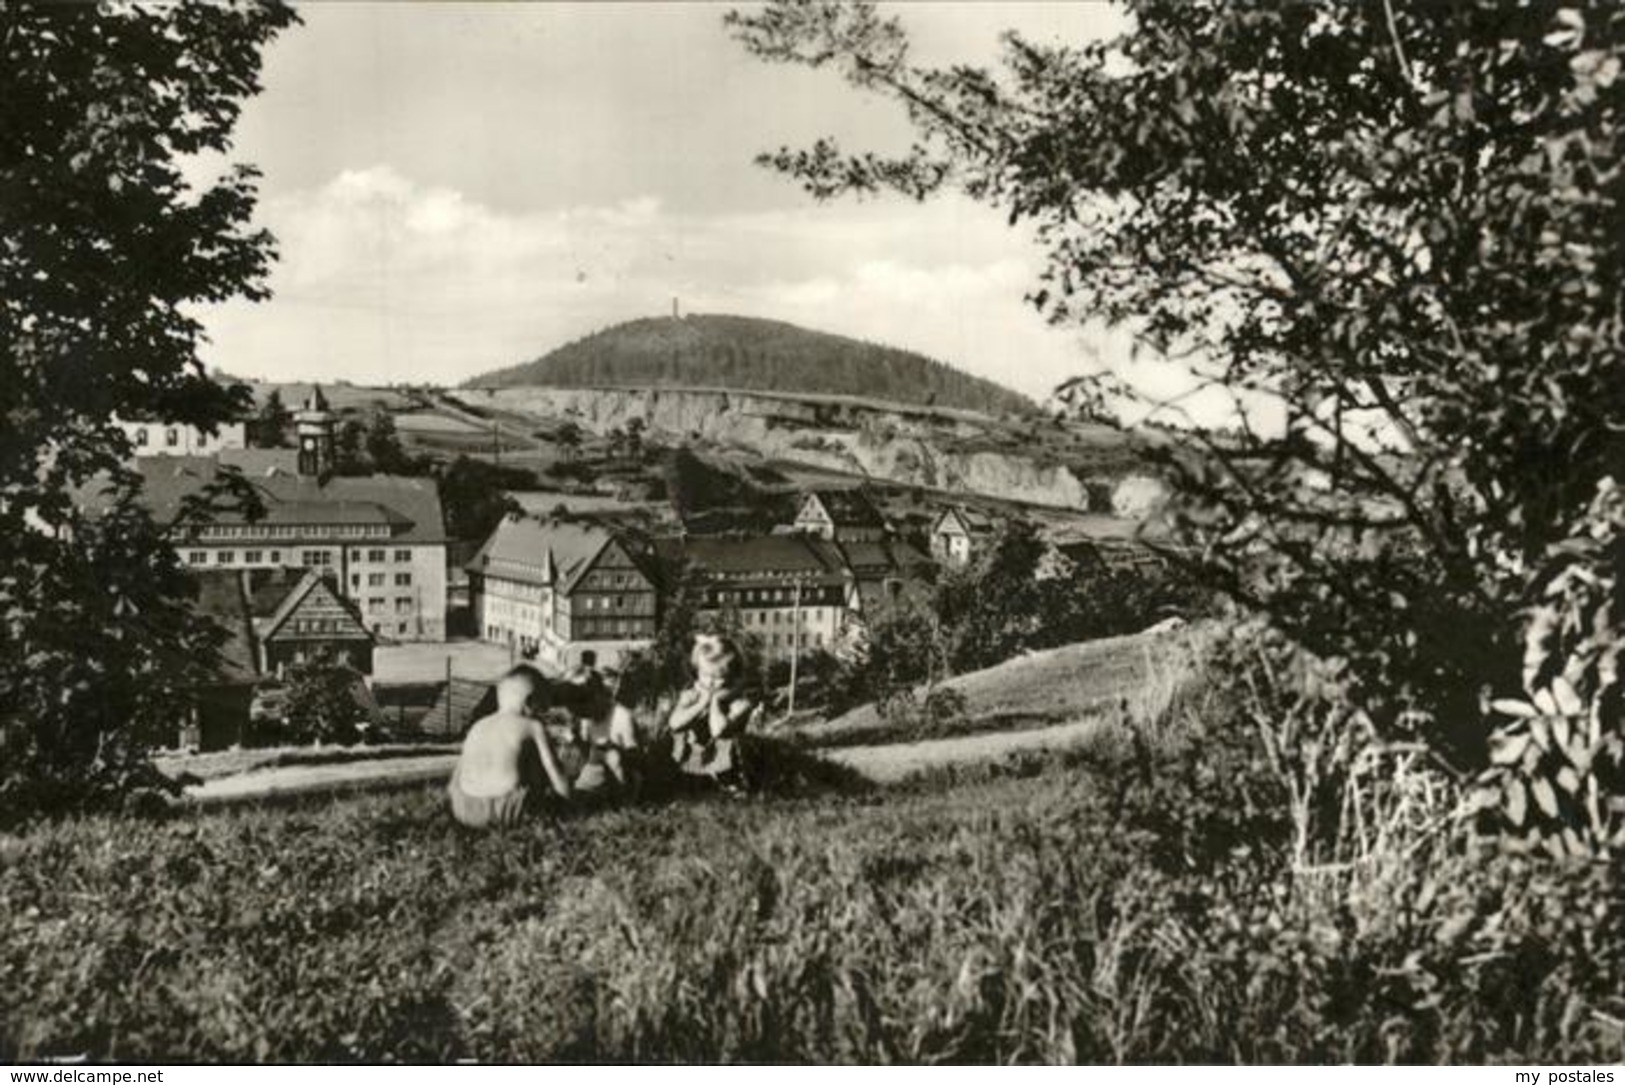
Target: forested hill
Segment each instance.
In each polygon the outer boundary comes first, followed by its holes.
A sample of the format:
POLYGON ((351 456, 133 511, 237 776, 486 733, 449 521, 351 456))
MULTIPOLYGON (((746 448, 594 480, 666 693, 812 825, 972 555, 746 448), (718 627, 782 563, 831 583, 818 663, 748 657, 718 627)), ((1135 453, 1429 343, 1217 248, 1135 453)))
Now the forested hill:
POLYGON ((565 345, 531 362, 471 378, 465 386, 486 388, 528 385, 574 387, 695 387, 856 396, 909 404, 962 408, 992 413, 1031 411, 1032 401, 1011 390, 919 354, 760 318, 697 314, 679 318, 664 317, 635 320, 604 329, 565 345))

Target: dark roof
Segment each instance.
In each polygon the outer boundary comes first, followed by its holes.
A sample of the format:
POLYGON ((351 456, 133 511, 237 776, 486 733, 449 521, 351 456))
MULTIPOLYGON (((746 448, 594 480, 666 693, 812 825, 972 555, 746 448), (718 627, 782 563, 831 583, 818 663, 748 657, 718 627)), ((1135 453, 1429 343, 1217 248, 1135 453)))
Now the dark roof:
POLYGON ((466 567, 469 572, 497 576, 522 582, 553 586, 567 594, 610 543, 618 544, 629 560, 646 577, 651 575, 640 560, 640 550, 631 540, 597 522, 510 516, 500 523, 466 567))
POLYGON ((858 576, 873 575, 911 575, 933 564, 916 549, 908 544, 900 541, 887 540, 883 541, 849 541, 838 543, 847 563, 858 576))
MULTIPOLYGON (((392 542, 444 543, 446 536, 440 499, 434 479, 385 475, 317 478, 281 470, 272 465, 263 473, 243 467, 244 478, 255 488, 265 509, 263 524, 330 526, 360 524, 388 525, 392 542)), ((143 494, 147 505, 161 522, 173 519, 187 497, 197 493, 219 476, 221 467, 245 463, 242 453, 276 453, 279 458, 283 450, 233 450, 237 455, 138 457, 133 464, 144 480, 143 494)), ((248 521, 241 511, 230 509, 215 512, 215 523, 239 525, 248 521)), ((95 507, 105 498, 94 486, 85 492, 86 504, 95 507)))
POLYGON ((839 582, 844 579, 844 564, 837 549, 824 541, 793 535, 769 535, 736 538, 722 537, 693 538, 686 541, 683 552, 695 569, 704 574, 732 579, 748 579, 753 577, 805 579, 820 582, 839 582))
POLYGON ((807 497, 817 497, 835 525, 839 527, 863 527, 884 528, 888 526, 884 516, 865 490, 860 488, 820 489, 808 491, 807 497))
POLYGON ((933 524, 933 532, 942 524, 943 520, 951 516, 957 517, 967 532, 974 535, 992 533, 995 529, 994 520, 987 514, 979 510, 962 506, 954 506, 944 511, 933 524))
POLYGON ((239 570, 198 570, 192 574, 200 588, 193 607, 199 615, 214 622, 226 631, 227 638, 220 648, 221 661, 216 675, 221 684, 253 684, 260 676, 257 661, 258 656, 251 608, 239 570))
POLYGON ((424 733, 453 737, 462 735, 475 720, 494 711, 496 707, 494 685, 487 681, 479 681, 454 677, 442 690, 432 706, 419 723, 419 729, 424 733))

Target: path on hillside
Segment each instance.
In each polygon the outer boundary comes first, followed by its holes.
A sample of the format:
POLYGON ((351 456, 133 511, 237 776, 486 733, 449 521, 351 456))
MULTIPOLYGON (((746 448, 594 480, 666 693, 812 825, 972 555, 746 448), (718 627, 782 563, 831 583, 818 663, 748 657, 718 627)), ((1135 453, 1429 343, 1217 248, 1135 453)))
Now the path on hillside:
POLYGON ((992 732, 898 744, 848 747, 818 750, 819 757, 852 769, 876 783, 892 784, 924 771, 956 765, 995 761, 1013 753, 1064 749, 1086 741, 1098 732, 1104 717, 1096 716, 1057 725, 1024 730, 992 732))
MULTIPOLYGON (((187 790, 188 797, 204 807, 347 790, 372 790, 448 779, 457 761, 456 754, 438 753, 424 756, 328 764, 278 766, 208 780, 187 790)), ((895 784, 919 772, 950 766, 999 760, 1012 753, 1063 749, 1088 740, 1102 724, 1100 718, 1088 718, 1059 725, 1025 730, 987 733, 906 743, 818 750, 815 755, 853 770, 877 784, 895 784)))

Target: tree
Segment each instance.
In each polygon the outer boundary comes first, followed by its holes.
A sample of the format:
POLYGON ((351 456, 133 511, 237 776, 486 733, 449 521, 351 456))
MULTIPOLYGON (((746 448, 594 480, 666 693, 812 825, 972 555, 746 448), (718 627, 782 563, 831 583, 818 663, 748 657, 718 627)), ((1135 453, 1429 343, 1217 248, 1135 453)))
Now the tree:
POLYGON ((633 417, 628 420, 625 427, 625 439, 628 458, 636 462, 641 462, 644 454, 644 437, 647 425, 643 417, 633 417))
POLYGON ((356 418, 346 418, 338 425, 334 440, 334 460, 333 469, 336 474, 347 476, 366 475, 372 473, 372 464, 365 454, 367 431, 363 423, 356 418))
POLYGON ((165 535, 207 512, 204 503, 189 505, 178 524, 157 524, 139 501, 140 476, 123 463, 131 449, 112 417, 153 417, 209 428, 240 416, 250 407, 246 389, 210 381, 196 355, 201 331, 192 308, 234 298, 263 299, 272 238, 251 226, 255 171, 242 165, 198 189, 182 178, 181 157, 225 150, 243 100, 257 91, 261 49, 296 17, 288 5, 274 2, 229 7, 190 2, 157 7, 5 4, 0 8, 0 97, 6 118, 0 157, 0 502, 0 806, 9 818, 43 805, 81 803, 147 776, 145 747, 186 711, 186 690, 208 675, 214 641, 186 616, 191 587, 165 535), (79 509, 93 497, 101 514, 87 517, 79 509))
POLYGON ((285 405, 279 389, 273 388, 259 410, 251 426, 254 443, 257 447, 280 448, 287 446, 287 432, 292 423, 292 413, 285 405))
POLYGON ((389 474, 407 474, 412 465, 401 444, 393 416, 386 410, 379 408, 372 411, 367 422, 364 439, 365 451, 374 471, 389 474))
POLYGON ((289 671, 285 728, 289 739, 296 742, 330 742, 349 744, 360 738, 359 725, 366 723, 365 713, 357 696, 357 688, 361 683, 360 675, 350 667, 340 664, 329 654, 321 653, 314 658, 294 665, 289 671))
POLYGON ((1130 4, 1134 30, 1115 40, 1052 48, 1007 35, 1003 78, 973 68, 927 69, 910 63, 903 29, 867 5, 778 3, 727 19, 748 50, 769 61, 835 68, 851 83, 900 101, 919 135, 907 155, 845 154, 832 140, 763 157, 819 197, 893 190, 918 199, 954 187, 1034 228, 1050 259, 1029 300, 1052 322, 1121 322, 1162 355, 1188 360, 1201 383, 1237 399, 1236 435, 1215 439, 1194 428, 1150 443, 1177 487, 1171 518, 1206 580, 1262 611, 1303 646, 1347 661, 1361 705, 1387 734, 1413 727, 1457 758, 1483 754, 1480 691, 1515 692, 1520 684, 1519 613, 1547 558, 1625 456, 1622 282, 1625 232, 1619 197, 1625 10, 1610 4, 1399 3, 1236 5, 1145 0, 1130 4))
POLYGON ((452 538, 473 541, 483 541, 492 533, 505 516, 522 513, 522 509, 507 491, 536 488, 536 478, 530 471, 519 468, 499 466, 465 456, 459 456, 441 475, 439 485, 448 533, 452 538))
POLYGON ((576 458, 583 441, 583 433, 580 426, 574 422, 566 420, 558 426, 553 437, 554 442, 563 453, 566 459, 572 461, 576 458))

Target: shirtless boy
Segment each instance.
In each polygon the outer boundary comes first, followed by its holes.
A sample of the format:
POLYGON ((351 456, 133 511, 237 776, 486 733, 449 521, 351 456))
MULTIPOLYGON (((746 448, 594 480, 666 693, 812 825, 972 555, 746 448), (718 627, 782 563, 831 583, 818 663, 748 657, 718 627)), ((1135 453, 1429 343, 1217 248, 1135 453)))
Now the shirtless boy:
POLYGON ((474 828, 514 824, 549 788, 560 798, 568 798, 572 792, 541 722, 526 712, 530 699, 543 689, 534 669, 520 666, 503 678, 497 686, 497 711, 473 724, 465 738, 459 761, 448 788, 453 815, 460 823, 474 828))

